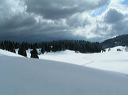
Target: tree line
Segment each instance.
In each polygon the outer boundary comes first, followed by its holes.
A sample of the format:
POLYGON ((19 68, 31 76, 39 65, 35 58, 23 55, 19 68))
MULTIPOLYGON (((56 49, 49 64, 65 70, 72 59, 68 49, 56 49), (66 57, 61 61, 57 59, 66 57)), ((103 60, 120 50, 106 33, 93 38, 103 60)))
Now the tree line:
POLYGON ((41 49, 41 53, 44 54, 46 52, 52 52, 63 51, 69 49, 67 50, 72 50, 76 52, 85 53, 96 53, 101 52, 102 48, 101 44, 97 42, 92 42, 80 40, 63 40, 59 41, 55 41, 47 42, 33 43, 21 42, 23 43, 11 41, 1 41, 0 44, 0 49, 6 50, 12 52, 16 53, 16 49, 18 49, 18 54, 22 55, 23 56, 27 57, 27 55, 26 50, 31 49, 31 58, 39 58, 38 55, 37 49, 41 49))

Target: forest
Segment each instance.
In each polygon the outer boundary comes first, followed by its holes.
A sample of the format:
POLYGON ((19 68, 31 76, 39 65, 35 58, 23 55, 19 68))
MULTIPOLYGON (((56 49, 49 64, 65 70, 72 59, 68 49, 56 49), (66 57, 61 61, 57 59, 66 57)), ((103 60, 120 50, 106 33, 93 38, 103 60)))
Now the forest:
POLYGON ((41 53, 44 54, 46 52, 52 52, 63 51, 69 49, 67 50, 72 50, 76 52, 85 53, 96 53, 101 52, 102 48, 102 45, 98 42, 92 42, 81 40, 62 40, 60 41, 55 41, 35 43, 22 42, 6 41, 0 41, 0 49, 6 50, 12 52, 16 53, 16 49, 18 49, 18 54, 19 54, 23 56, 27 57, 26 50, 31 49, 31 57, 34 58, 38 58, 38 54, 37 49, 41 49, 41 53))

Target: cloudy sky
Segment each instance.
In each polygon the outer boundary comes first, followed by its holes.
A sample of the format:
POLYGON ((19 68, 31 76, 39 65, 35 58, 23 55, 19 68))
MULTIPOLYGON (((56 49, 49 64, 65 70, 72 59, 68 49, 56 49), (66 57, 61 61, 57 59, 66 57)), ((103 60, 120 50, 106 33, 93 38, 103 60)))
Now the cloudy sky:
POLYGON ((28 41, 34 41, 55 40, 59 40, 70 39, 83 40, 98 41, 102 41, 108 38, 123 34, 127 34, 128 32, 128 0, 0 0, 0 40, 5 40, 28 41))

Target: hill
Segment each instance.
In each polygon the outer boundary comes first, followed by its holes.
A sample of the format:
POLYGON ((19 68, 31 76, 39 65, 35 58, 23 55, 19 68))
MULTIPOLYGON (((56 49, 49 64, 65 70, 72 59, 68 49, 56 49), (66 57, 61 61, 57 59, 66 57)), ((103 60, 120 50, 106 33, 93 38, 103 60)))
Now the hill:
POLYGON ((105 41, 101 43, 104 49, 105 48, 109 48, 117 46, 128 46, 128 34, 124 34, 126 35, 121 35, 110 39, 106 40, 105 41))

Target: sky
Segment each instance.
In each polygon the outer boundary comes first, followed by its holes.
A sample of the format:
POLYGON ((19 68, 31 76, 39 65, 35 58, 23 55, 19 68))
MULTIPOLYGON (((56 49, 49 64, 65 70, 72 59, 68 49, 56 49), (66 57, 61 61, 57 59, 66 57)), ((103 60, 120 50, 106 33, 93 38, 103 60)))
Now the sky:
POLYGON ((0 40, 4 40, 25 41, 41 41, 62 40, 80 40, 97 41, 101 41, 105 40, 109 38, 128 33, 128 0, 0 0, 0 40))

